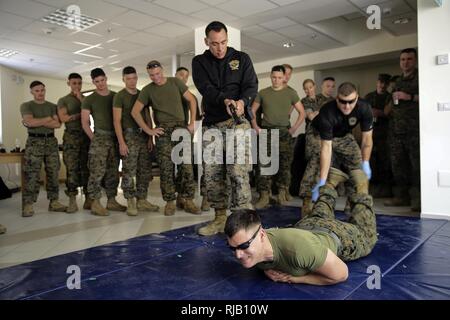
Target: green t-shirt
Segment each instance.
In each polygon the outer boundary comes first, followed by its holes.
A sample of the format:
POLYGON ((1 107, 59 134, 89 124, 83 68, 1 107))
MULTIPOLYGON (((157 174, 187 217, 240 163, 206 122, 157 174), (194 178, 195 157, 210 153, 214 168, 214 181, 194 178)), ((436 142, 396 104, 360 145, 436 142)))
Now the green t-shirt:
POLYGON ((152 107, 154 112, 155 122, 157 124, 176 121, 184 122, 185 118, 184 109, 182 99, 183 99, 182 95, 189 89, 182 81, 177 78, 172 77, 168 77, 166 83, 163 85, 159 86, 152 82, 143 88, 139 95, 138 100, 145 105, 148 105, 152 107))
POLYGON ((264 126, 280 126, 287 127, 290 125, 289 112, 291 107, 300 101, 300 99, 296 91, 289 86, 277 91, 270 87, 268 87, 258 92, 255 102, 259 103, 263 113, 262 124, 264 126))
MULTIPOLYGON (((48 117, 52 117, 57 114, 57 106, 50 102, 46 101, 42 104, 38 104, 33 100, 26 102, 21 105, 20 110, 22 116, 30 114, 36 119, 48 117)), ((42 126, 41 127, 27 128, 29 133, 33 133, 44 134, 53 133, 55 129, 42 126)))
MULTIPOLYGON (((122 109, 122 116, 121 121, 122 129, 132 128, 133 129, 138 129, 139 127, 135 121, 131 114, 132 109, 135 103, 139 96, 140 90, 137 90, 137 93, 134 95, 131 94, 124 88, 115 95, 113 102, 113 107, 122 109)), ((144 116, 145 107, 141 112, 142 116, 144 116)))
MULTIPOLYGON (((64 108, 66 108, 67 112, 68 115, 72 115, 81 113, 81 101, 76 97, 72 94, 71 93, 63 97, 58 100, 57 105, 59 109, 64 108)), ((76 120, 75 120, 68 122, 66 122, 65 125, 66 129, 79 130, 83 129, 82 128, 80 119, 76 120)))
POLYGON ((99 129, 107 131, 114 131, 113 120, 113 112, 112 108, 113 102, 113 98, 116 92, 110 91, 107 96, 102 96, 95 92, 90 95, 83 100, 81 108, 90 111, 93 118, 94 122, 95 129, 99 129))
POLYGON ((313 272, 324 264, 327 254, 328 247, 332 252, 337 253, 337 247, 333 238, 325 233, 313 232, 295 228, 285 228, 283 229, 268 229, 267 234, 273 250, 273 262, 268 262, 258 263, 257 267, 263 270, 274 269, 295 276, 301 276, 313 272))

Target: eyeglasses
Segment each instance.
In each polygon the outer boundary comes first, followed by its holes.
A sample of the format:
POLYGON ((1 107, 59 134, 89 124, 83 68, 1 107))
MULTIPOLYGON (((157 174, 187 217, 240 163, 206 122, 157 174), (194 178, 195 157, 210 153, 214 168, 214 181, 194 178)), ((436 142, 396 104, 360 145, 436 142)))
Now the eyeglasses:
POLYGON ((149 64, 151 63, 147 64, 147 69, 151 69, 159 67, 161 67, 161 64, 157 63, 155 63, 149 64))
POLYGON ((245 250, 249 248, 252 242, 256 237, 258 233, 261 228, 261 226, 260 224, 258 228, 252 237, 251 238, 251 239, 246 242, 243 243, 235 247, 228 245, 229 247, 232 251, 241 250, 245 250))
POLYGON ((344 105, 348 104, 352 104, 358 99, 356 98, 352 100, 348 100, 338 99, 339 103, 344 105))

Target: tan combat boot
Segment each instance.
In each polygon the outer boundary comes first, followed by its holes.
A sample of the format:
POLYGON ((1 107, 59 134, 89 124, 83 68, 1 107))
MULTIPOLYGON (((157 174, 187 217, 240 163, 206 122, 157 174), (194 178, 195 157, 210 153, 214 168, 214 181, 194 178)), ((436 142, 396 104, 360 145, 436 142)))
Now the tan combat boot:
POLYGON ((77 207, 76 197, 75 195, 71 195, 69 198, 69 204, 66 211, 68 213, 74 213, 78 211, 78 205, 77 207))
POLYGON ((270 200, 269 192, 267 191, 261 191, 259 200, 255 203, 255 209, 261 209, 265 208, 269 206, 270 200))
POLYGON ((83 209, 87 210, 91 210, 91 207, 93 200, 86 195, 85 197, 85 201, 83 205, 83 209))
POLYGON ((115 198, 115 197, 108 198, 107 203, 107 204, 106 208, 111 211, 115 211, 124 212, 127 210, 127 207, 120 204, 119 204, 115 198))
POLYGON ((7 229, 6 227, 0 224, 0 234, 2 234, 6 233, 7 229))
POLYGON ((308 216, 312 213, 313 204, 312 201, 311 196, 305 196, 303 199, 302 207, 301 212, 301 217, 304 218, 308 216))
POLYGON ((184 209, 185 201, 185 199, 180 196, 182 195, 178 194, 176 201, 176 207, 179 209, 184 209))
POLYGON ((172 200, 167 202, 165 207, 164 214, 166 216, 173 216, 175 214, 176 208, 174 201, 172 200))
POLYGON ((281 189, 285 189, 284 190, 285 201, 290 202, 288 201, 292 201, 293 198, 292 197, 290 194, 289 189, 288 187, 284 186, 285 187, 280 187, 280 191, 281 189))
POLYGON ((204 236, 210 236, 219 233, 223 233, 227 217, 226 214, 226 209, 215 209, 215 219, 207 224, 207 225, 203 227, 198 230, 198 234, 204 236))
POLYGON ((364 194, 368 195, 369 187, 369 180, 363 170, 358 169, 356 170, 352 170, 350 173, 350 177, 353 184, 356 189, 356 193, 359 194, 364 194))
POLYGON ((138 211, 137 210, 135 198, 129 198, 131 199, 127 199, 127 215, 130 216, 136 216, 138 215, 138 211))
POLYGON ((278 195, 275 198, 275 203, 278 205, 282 206, 286 205, 286 190, 280 187, 278 195))
POLYGON ((57 200, 51 200, 49 204, 48 211, 55 212, 66 212, 67 208, 67 207, 62 204, 57 200))
POLYGON ((201 214, 201 209, 196 206, 192 199, 184 199, 184 208, 185 212, 195 214, 201 214))
POLYGON ((94 199, 96 200, 92 200, 91 207, 91 212, 93 215, 102 216, 108 216, 109 214, 108 210, 103 207, 100 202, 99 199, 94 199))
POLYGON ((209 211, 210 209, 210 205, 208 201, 206 196, 203 196, 202 200, 201 209, 203 211, 209 211))
POLYGON ((151 204, 150 202, 145 199, 137 199, 137 209, 138 211, 157 212, 159 211, 159 206, 151 204))
POLYGON ((393 189, 394 197, 386 200, 384 203, 385 206, 408 206, 412 203, 411 202, 407 189, 403 187, 394 187, 393 189))
POLYGON ((22 217, 30 217, 34 215, 33 205, 29 203, 25 203, 23 206, 22 213, 22 217))

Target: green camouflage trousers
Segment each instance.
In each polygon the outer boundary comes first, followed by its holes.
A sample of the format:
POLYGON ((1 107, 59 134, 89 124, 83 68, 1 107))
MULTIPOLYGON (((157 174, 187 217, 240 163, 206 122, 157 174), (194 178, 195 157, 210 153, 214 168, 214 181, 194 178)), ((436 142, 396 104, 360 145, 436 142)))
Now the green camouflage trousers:
POLYGON ((127 200, 135 197, 139 199, 145 199, 147 195, 149 183, 152 177, 152 165, 150 153, 148 149, 148 144, 149 136, 145 133, 125 131, 124 134, 124 138, 129 150, 128 156, 122 159, 122 180, 121 187, 123 190, 124 196, 127 200))
POLYGON ((28 137, 25 148, 24 163, 24 181, 25 185, 23 187, 22 200, 24 204, 31 204, 37 201, 40 188, 40 174, 42 162, 44 162, 47 182, 46 184, 47 196, 48 200, 56 200, 59 196, 59 183, 58 179, 60 164, 58 145, 58 140, 54 137, 50 137, 46 138, 42 137, 28 137))
POLYGON ((90 140, 82 130, 78 131, 73 131, 65 130, 63 137, 63 161, 66 167, 67 174, 66 181, 66 194, 69 196, 76 196, 78 193, 77 187, 83 187, 83 192, 87 194, 87 186, 89 175, 88 164, 87 166, 90 140))
POLYGON ((338 248, 338 256, 345 261, 351 261, 366 256, 371 252, 377 241, 376 219, 373 209, 373 201, 371 195, 359 194, 354 194, 350 197, 351 209, 351 215, 347 222, 343 222, 335 219, 334 210, 337 196, 337 192, 332 188, 324 186, 320 188, 320 196, 313 209, 312 214, 308 216, 296 223, 295 227, 303 229, 312 230, 315 228, 322 228, 332 231, 341 240, 341 248, 338 248))
MULTIPOLYGON (((274 182, 278 190, 282 187, 289 188, 290 184, 291 176, 291 166, 293 155, 293 145, 294 139, 290 134, 287 128, 271 128, 265 127, 262 129, 267 129, 267 152, 270 153, 271 147, 271 130, 275 129, 279 129, 279 140, 277 145, 279 146, 279 167, 278 172, 274 175, 261 175, 260 173, 257 180, 259 185, 257 189, 260 191, 271 191, 272 181, 274 178, 274 182)), ((265 165, 259 163, 259 167, 270 167, 270 163, 265 165)))
POLYGON ((115 136, 104 134, 95 133, 90 145, 88 161, 88 168, 90 173, 88 181, 88 194, 91 199, 101 199, 101 187, 104 187, 108 198, 115 197, 117 194, 117 190, 119 183, 119 174, 118 169, 120 160, 117 141, 115 136))
MULTIPOLYGON (((164 134, 156 139, 156 149, 159 167, 160 169, 160 186, 164 201, 172 201, 176 199, 176 193, 177 189, 175 177, 175 166, 171 158, 172 148, 180 142, 171 140, 172 133, 177 129, 183 129, 187 131, 184 122, 175 122, 171 123, 160 124, 160 127, 164 129, 164 134)), ((186 199, 193 199, 195 194, 195 185, 193 171, 193 164, 181 164, 179 167, 180 181, 179 190, 181 190, 181 196, 186 199)))
MULTIPOLYGON (((320 170, 320 158, 321 140, 317 131, 310 125, 306 134, 306 142, 305 153, 307 164, 300 188, 300 197, 307 197, 311 195, 311 190, 319 180, 320 170)), ((335 137, 332 141, 332 159, 331 166, 340 169, 348 174, 351 170, 361 169, 362 158, 360 149, 354 137, 351 133, 349 133, 343 137, 335 137)), ((349 181, 346 185, 347 193, 352 194, 355 192, 353 187, 349 181)))
POLYGON ((393 174, 396 188, 394 188, 394 193, 396 197, 403 198, 408 196, 408 190, 412 199, 420 199, 420 141, 418 132, 411 132, 411 134, 397 134, 391 138, 391 160, 393 174))
POLYGON ((233 133, 235 129, 242 129, 245 131, 250 129, 250 123, 243 117, 241 117, 242 123, 237 126, 232 119, 203 127, 203 136, 207 130, 215 130, 221 135, 222 141, 218 143, 221 148, 219 153, 212 152, 212 153, 205 152, 205 148, 210 148, 217 142, 213 139, 212 141, 205 141, 205 135, 203 138, 203 156, 205 171, 205 180, 208 200, 211 204, 211 207, 217 209, 227 209, 230 203, 229 198, 231 195, 231 207, 233 210, 242 209, 252 209, 251 198, 251 191, 249 179, 249 172, 252 168, 251 162, 249 158, 250 154, 248 139, 238 139, 234 138, 233 149, 233 155, 231 163, 227 164, 226 158, 227 152, 227 146, 231 149, 226 140, 226 132, 229 128, 233 133), (244 150, 245 154, 239 155, 238 150, 244 150))

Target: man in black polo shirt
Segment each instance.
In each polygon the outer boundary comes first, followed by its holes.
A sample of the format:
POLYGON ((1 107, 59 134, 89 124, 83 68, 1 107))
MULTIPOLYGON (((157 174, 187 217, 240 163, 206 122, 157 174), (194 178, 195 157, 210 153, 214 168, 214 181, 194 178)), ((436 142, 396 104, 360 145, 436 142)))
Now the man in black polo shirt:
MULTIPOLYGON (((319 195, 319 188, 325 184, 329 171, 331 166, 335 166, 339 163, 343 170, 347 172, 356 188, 356 193, 368 194, 368 181, 371 177, 371 170, 369 162, 373 143, 372 139, 373 117, 370 104, 360 99, 355 86, 352 83, 346 82, 339 86, 337 99, 324 105, 320 111, 319 115, 313 120, 312 125, 315 130, 316 142, 320 138, 320 181, 316 184, 312 190, 312 200, 316 201, 319 195), (361 150, 352 134, 352 129, 358 125, 360 123, 362 134, 361 150)), ((316 149, 319 143, 315 143, 316 149)), ((315 156, 319 153, 314 152, 315 156)))
MULTIPOLYGON (((205 29, 205 42, 209 49, 202 54, 195 57, 192 62, 192 74, 195 85, 203 97, 202 104, 205 114, 203 121, 203 127, 205 131, 209 129, 218 130, 222 134, 224 155, 227 151, 226 131, 240 129, 246 130, 250 129, 251 109, 252 102, 257 93, 258 81, 251 59, 246 53, 238 51, 231 47, 227 46, 228 40, 227 27, 222 23, 214 20, 205 29), (234 120, 232 114, 234 108, 236 116, 240 118, 239 123, 234 120)), ((221 163, 210 154, 203 155, 205 163, 205 177, 208 201, 215 210, 215 219, 204 227, 198 230, 199 234, 205 236, 213 235, 224 231, 227 209, 229 204, 228 200, 231 192, 233 210, 242 209, 252 209, 251 198, 251 191, 248 173, 251 169, 251 163, 247 160, 242 164, 237 161, 238 155, 236 151, 242 147, 246 150, 245 159, 248 159, 248 144, 243 145, 234 144, 234 164, 221 163), (227 187, 229 178, 231 190, 227 187)), ((204 140, 204 150, 211 142, 204 140)))

